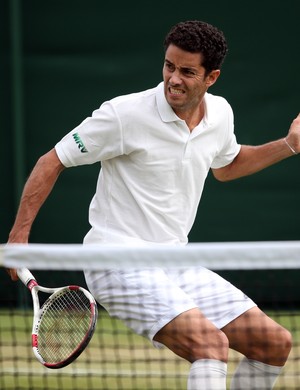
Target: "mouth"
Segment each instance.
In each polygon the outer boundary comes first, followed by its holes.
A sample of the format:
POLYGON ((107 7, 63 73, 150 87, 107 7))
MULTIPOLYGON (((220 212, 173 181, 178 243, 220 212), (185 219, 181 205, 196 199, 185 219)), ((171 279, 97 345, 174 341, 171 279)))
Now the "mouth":
POLYGON ((173 95, 179 96, 185 94, 185 91, 181 89, 172 87, 169 87, 169 92, 172 96, 173 95))

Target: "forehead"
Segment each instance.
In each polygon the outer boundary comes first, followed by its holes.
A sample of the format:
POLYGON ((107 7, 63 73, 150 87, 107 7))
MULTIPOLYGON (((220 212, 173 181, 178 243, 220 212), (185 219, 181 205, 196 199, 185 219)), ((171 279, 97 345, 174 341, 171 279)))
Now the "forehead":
POLYGON ((202 57, 201 53, 192 53, 184 50, 176 46, 171 44, 167 49, 165 53, 165 60, 166 60, 179 67, 190 68, 197 68, 202 67, 202 57))

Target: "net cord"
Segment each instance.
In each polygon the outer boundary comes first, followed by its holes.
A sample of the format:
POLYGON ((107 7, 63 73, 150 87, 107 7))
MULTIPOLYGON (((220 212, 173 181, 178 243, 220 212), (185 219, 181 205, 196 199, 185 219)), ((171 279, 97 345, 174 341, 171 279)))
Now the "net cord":
POLYGON ((8 244, 0 245, 0 266, 8 268, 19 268, 26 267, 30 269, 47 270, 60 270, 65 269, 82 270, 86 269, 93 270, 117 268, 121 269, 159 267, 181 268, 203 266, 214 270, 249 269, 298 269, 300 262, 300 241, 262 241, 258 242, 191 243, 185 246, 171 245, 152 245, 144 246, 122 245, 42 244, 8 244))

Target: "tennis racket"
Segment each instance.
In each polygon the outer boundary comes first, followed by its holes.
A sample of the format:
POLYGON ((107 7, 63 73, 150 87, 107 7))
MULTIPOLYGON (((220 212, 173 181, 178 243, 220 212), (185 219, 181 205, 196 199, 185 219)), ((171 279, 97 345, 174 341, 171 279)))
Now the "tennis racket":
POLYGON ((18 277, 31 292, 33 303, 32 347, 37 360, 45 366, 54 369, 65 367, 76 359, 83 351, 87 346, 93 335, 96 325, 98 312, 96 303, 94 298, 88 291, 81 287, 73 285, 57 288, 48 288, 40 286, 37 282, 35 278, 27 268, 17 269, 18 277), (51 294, 41 307, 38 293, 40 292, 51 294))

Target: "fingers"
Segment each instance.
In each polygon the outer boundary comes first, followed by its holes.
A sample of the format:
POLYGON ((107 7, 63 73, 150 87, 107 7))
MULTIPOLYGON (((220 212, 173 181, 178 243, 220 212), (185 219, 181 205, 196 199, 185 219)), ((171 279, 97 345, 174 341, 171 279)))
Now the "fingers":
POLYGON ((300 152, 300 113, 299 113, 292 122, 287 136, 285 139, 285 142, 289 147, 293 154, 299 154, 300 152))
POLYGON ((6 269, 7 272, 10 276, 12 281, 17 281, 19 279, 17 274, 17 270, 15 269, 6 269))

